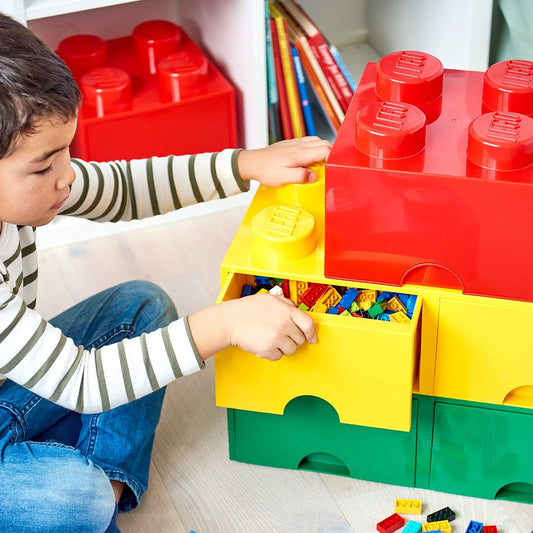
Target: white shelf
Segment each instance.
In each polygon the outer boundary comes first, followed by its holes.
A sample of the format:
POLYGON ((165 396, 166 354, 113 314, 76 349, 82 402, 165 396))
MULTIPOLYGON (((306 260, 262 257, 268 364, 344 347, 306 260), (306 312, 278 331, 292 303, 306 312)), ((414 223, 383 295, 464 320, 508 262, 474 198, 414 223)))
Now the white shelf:
POLYGON ((32 20, 82 11, 114 5, 136 2, 141 0, 92 0, 89 2, 85 0, 27 0, 24 2, 26 13, 26 20, 32 20))

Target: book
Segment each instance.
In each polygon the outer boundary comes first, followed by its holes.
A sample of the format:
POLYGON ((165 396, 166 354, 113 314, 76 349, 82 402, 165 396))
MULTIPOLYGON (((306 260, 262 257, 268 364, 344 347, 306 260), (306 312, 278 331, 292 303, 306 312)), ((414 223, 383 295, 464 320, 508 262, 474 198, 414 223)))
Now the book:
POLYGON ((330 44, 330 50, 333 57, 351 89, 352 93, 356 93, 355 92, 357 85, 346 65, 343 60, 341 55, 338 50, 334 45, 330 44))
POLYGON ((316 92, 334 128, 338 130, 344 118, 345 114, 338 101, 308 42, 306 37, 296 23, 285 13, 287 17, 287 22, 290 39, 297 49, 304 69, 307 73, 309 80, 314 86, 316 92))
MULTIPOLYGON (((338 131, 342 122, 344 115, 337 101, 335 99, 335 103, 342 118, 339 119, 337 114, 328 97, 324 89, 322 84, 319 80, 316 72, 305 53, 300 52, 300 57, 305 74, 312 89, 312 94, 315 94, 315 99, 319 106, 315 105, 312 109, 320 108, 330 126, 334 131, 338 131)), ((299 43, 295 44, 298 49, 299 43)))
POLYGON ((323 34, 312 20, 295 0, 277 0, 303 31, 315 56, 331 86, 332 89, 344 112, 346 112, 353 96, 353 92, 331 53, 330 46, 323 34))
POLYGON ((272 45, 272 34, 270 24, 270 19, 268 7, 269 0, 265 0, 265 34, 266 56, 267 89, 268 107, 269 141, 272 143, 283 139, 280 116, 279 101, 279 97, 276 78, 272 45))
POLYGON ((269 24, 271 29, 272 41, 272 48, 275 74, 276 78, 276 84, 278 92, 279 104, 279 112, 282 130, 282 137, 285 139, 293 138, 293 130, 284 78, 276 24, 274 19, 270 19, 269 24))
POLYGON ((302 113, 304 121, 306 133, 308 135, 317 135, 313 113, 311 107, 303 68, 297 48, 293 45, 291 49, 296 77, 300 98, 302 113))
POLYGON ((305 134, 305 128, 296 78, 290 47, 290 43, 288 34, 287 21, 274 5, 270 3, 270 14, 275 23, 279 45, 279 51, 281 59, 282 69, 287 97, 293 132, 293 137, 303 137, 305 134))

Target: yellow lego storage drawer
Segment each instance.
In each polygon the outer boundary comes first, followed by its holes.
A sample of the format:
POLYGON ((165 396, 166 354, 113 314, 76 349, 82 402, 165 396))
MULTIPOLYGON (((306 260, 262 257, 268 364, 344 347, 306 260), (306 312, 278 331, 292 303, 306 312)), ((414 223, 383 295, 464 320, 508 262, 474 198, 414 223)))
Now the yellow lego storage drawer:
MULTIPOLYGON (((419 326, 422 298, 411 296, 413 304, 411 319, 404 322, 397 322, 309 311, 316 324, 318 341, 315 345, 305 344, 293 354, 274 362, 259 358, 238 348, 229 348, 215 355, 216 396, 217 405, 230 408, 283 415, 285 406, 294 398, 302 396, 316 396, 330 403, 336 411, 342 423, 406 431, 410 429, 411 421, 413 381, 418 368, 419 326)), ((229 272, 224 280, 219 302, 240 297, 243 286, 253 283, 254 275, 234 272, 229 272)), ((331 284, 332 280, 321 282, 331 284)))
POLYGON ((488 298, 465 298, 449 296, 441 299, 439 308, 438 337, 436 356, 434 393, 438 396, 504 405, 509 405, 533 408, 533 358, 532 354, 533 338, 533 307, 531 303, 488 298))

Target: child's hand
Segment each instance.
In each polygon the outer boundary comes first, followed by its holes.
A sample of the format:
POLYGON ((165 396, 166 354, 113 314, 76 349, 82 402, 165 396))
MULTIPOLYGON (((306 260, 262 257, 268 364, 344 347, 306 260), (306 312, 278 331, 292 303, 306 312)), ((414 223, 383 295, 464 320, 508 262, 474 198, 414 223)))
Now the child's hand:
POLYGON ((276 187, 291 183, 310 183, 316 180, 314 172, 306 168, 327 158, 331 149, 331 143, 318 137, 306 137, 280 141, 264 148, 249 150, 244 150, 239 154, 238 161, 239 172, 243 180, 254 179, 265 185, 276 187))
POLYGON ((292 354, 303 342, 316 343, 317 339, 314 322, 310 316, 297 308, 291 300, 265 293, 223 302, 207 308, 189 317, 189 324, 195 344, 201 358, 206 359, 215 353, 229 346, 237 346, 260 357, 274 361, 279 359, 284 355, 292 354))

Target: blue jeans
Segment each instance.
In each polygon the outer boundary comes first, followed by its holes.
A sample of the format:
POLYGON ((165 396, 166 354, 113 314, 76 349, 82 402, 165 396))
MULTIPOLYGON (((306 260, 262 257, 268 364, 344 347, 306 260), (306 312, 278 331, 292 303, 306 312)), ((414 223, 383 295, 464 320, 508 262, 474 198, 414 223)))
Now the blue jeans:
MULTIPOLYGON (((165 388, 145 397, 103 413, 81 415, 54 404, 7 380, 0 388, 0 528, 7 532, 98 532, 119 531, 110 525, 115 509, 115 499, 110 480, 120 480, 126 484, 119 505, 121 512, 136 507, 146 489, 155 430, 159 420, 165 388)), ((177 318, 175 307, 163 290, 148 282, 136 281, 121 284, 89 298, 54 318, 51 322, 77 343, 88 348, 96 348, 163 327, 177 318)))

